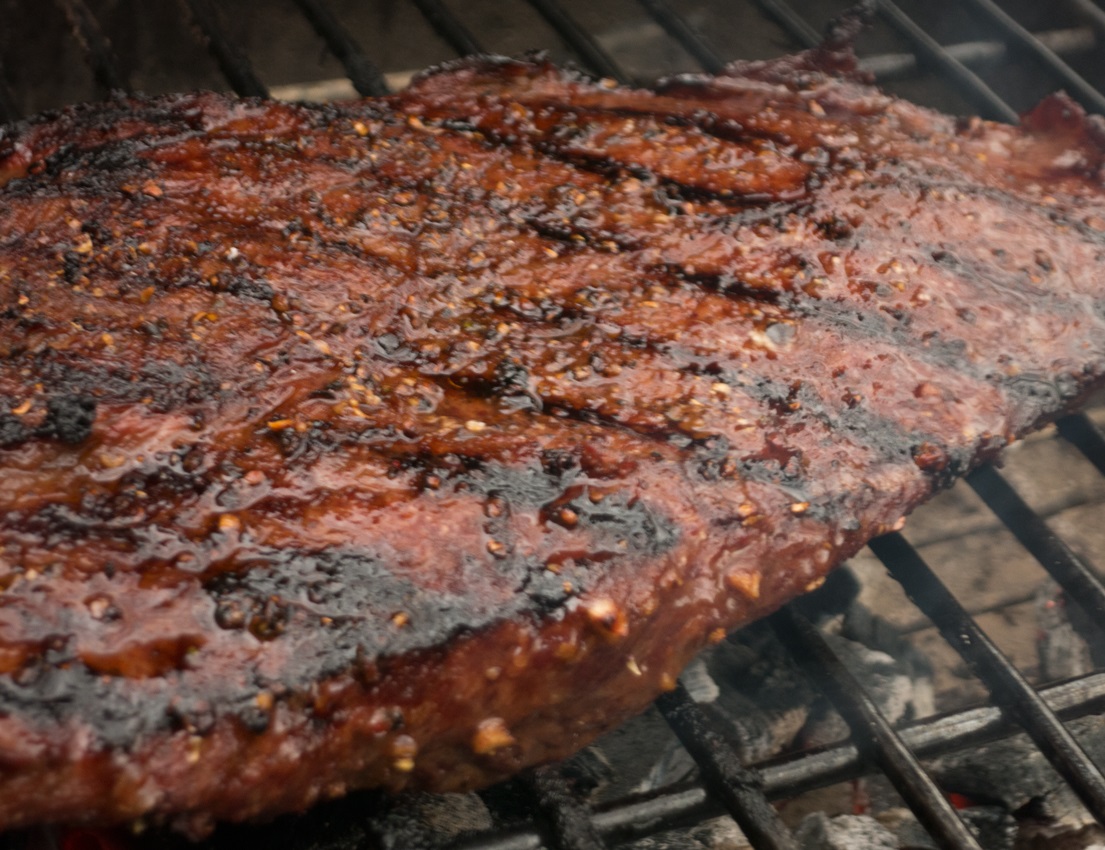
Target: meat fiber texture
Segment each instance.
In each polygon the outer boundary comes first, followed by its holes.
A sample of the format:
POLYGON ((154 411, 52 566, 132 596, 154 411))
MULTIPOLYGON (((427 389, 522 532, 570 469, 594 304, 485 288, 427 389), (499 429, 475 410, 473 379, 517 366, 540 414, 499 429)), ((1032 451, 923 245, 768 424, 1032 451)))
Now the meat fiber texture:
POLYGON ((631 91, 538 61, 475 58, 429 71, 396 96, 343 104, 294 105, 203 94, 121 99, 68 109, 3 129, 0 157, 0 824, 164 822, 198 835, 217 821, 267 817, 362 787, 468 790, 573 751, 646 706, 705 644, 821 582, 826 572, 952 479, 1086 397, 1105 370, 1105 127, 1063 96, 1049 98, 1015 127, 947 117, 884 95, 857 76, 849 50, 833 43, 809 53, 631 91))

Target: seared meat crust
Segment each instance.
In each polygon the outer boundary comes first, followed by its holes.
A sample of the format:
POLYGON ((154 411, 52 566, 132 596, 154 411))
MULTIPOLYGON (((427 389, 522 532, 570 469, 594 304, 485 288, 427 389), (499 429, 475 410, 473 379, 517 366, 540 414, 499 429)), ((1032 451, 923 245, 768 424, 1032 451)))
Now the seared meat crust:
POLYGON ((199 94, 85 105, 3 130, 0 146, 0 824, 165 820, 198 832, 215 820, 270 816, 355 787, 467 789, 574 750, 647 704, 706 642, 817 584, 828 570, 954 477, 1086 396, 1105 369, 1105 129, 1062 96, 1045 101, 1016 128, 948 118, 883 95, 853 76, 848 54, 827 49, 774 62, 739 64, 721 78, 681 77, 650 91, 618 89, 535 61, 469 60, 428 73, 394 98, 309 107, 199 94))

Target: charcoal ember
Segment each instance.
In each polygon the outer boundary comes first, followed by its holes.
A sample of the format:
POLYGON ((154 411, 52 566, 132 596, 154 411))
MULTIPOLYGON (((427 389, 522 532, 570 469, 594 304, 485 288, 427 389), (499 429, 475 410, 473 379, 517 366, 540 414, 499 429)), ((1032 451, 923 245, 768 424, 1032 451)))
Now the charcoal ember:
MULTIPOLYGON (((802 674, 769 627, 761 623, 746 628, 702 656, 682 678, 692 697, 720 720, 719 727, 727 730, 729 739, 745 763, 766 759, 790 747, 809 717, 809 707, 817 697, 817 690, 802 674)), ((692 759, 675 739, 671 739, 635 790, 646 792, 692 777, 697 769, 692 759)))
MULTIPOLYGON (((1037 747, 1023 734, 974 749, 952 753, 932 760, 929 769, 942 787, 975 800, 999 804, 1020 818, 1066 829, 1078 829, 1093 822, 1070 786, 1057 774, 1037 747)), ((1105 763, 1105 716, 1091 716, 1070 721, 1067 726, 1097 764, 1105 763)))
POLYGON ((794 834, 802 850, 898 850, 900 845, 896 836, 872 817, 864 815, 841 815, 831 818, 823 813, 819 812, 805 816, 794 834))
POLYGON ((759 761, 777 754, 790 746, 808 718, 810 707, 818 693, 815 687, 803 674, 769 627, 761 623, 745 629, 716 648, 706 659, 706 666, 719 689, 719 695, 714 704, 728 720, 744 762, 759 761))
MULTIPOLYGON (((609 766, 608 781, 597 782, 585 799, 593 805, 616 800, 627 794, 649 791, 691 775, 694 769, 688 755, 686 763, 654 780, 649 777, 667 754, 681 749, 666 722, 656 708, 651 707, 640 715, 631 719, 612 732, 602 737, 585 752, 584 759, 592 764, 581 769, 595 773, 598 769, 593 762, 598 761, 609 766), (642 747, 642 741, 649 743, 642 747)), ((569 770, 575 770, 575 758, 569 760, 569 770)))
MULTIPOLYGON (((912 717, 926 717, 936 712, 932 662, 913 642, 903 636, 899 626, 882 617, 867 606, 856 600, 831 624, 840 636, 875 650, 885 652, 894 658, 898 666, 913 682, 912 699, 912 717)), ((852 569, 846 566, 843 573, 854 576, 852 569)))
MULTIPOLYGON (((935 705, 932 668, 929 660, 901 635, 900 630, 859 601, 860 578, 846 566, 832 575, 819 591, 801 600, 800 607, 818 625, 837 654, 852 673, 864 683, 886 717, 894 723, 935 714, 935 705)), ((848 736, 847 726, 824 697, 818 695, 809 720, 801 735, 803 743, 810 746, 837 741, 848 736)))
POLYGON ((377 841, 378 827, 401 802, 390 799, 382 793, 369 791, 322 803, 301 814, 282 816, 269 823, 223 824, 201 845, 153 825, 143 831, 141 840, 130 837, 123 829, 110 831, 93 828, 85 830, 49 825, 20 834, 6 833, 0 844, 6 850, 91 850, 155 848, 166 850, 235 850, 254 847, 269 850, 352 850, 369 847, 379 850, 401 847, 405 850, 436 850, 436 846, 414 842, 390 843, 377 841))
MULTIPOLYGON (((729 732, 731 741, 745 763, 765 760, 793 746, 797 739, 809 746, 847 738, 847 727, 814 683, 807 680, 769 626, 760 622, 744 629, 699 658, 682 677, 692 697, 718 715, 729 732)), ((840 571, 813 597, 812 606, 823 604, 820 626, 848 668, 863 680, 886 717, 894 723, 934 713, 931 669, 926 660, 883 621, 856 601, 856 578, 846 571, 840 571)), ((697 766, 673 738, 633 791, 647 792, 694 776, 697 766)), ((639 763, 642 753, 633 747, 628 755, 639 763)))
POLYGON ((1077 830, 1057 829, 1045 826, 1029 825, 1022 829, 1017 850, 1105 850, 1105 828, 1094 824, 1077 830))
MULTIPOLYGON (((789 747, 806 720, 817 691, 801 674, 769 627, 762 623, 747 628, 697 658, 680 678, 694 700, 715 712, 744 761, 755 761, 770 757, 789 747)), ((619 793, 646 792, 692 777, 698 768, 653 708, 603 738, 584 756, 580 769, 592 773, 610 771, 610 783, 595 781, 591 801, 615 798, 619 793), (657 746, 641 748, 640 740, 656 741, 657 746), (606 765, 598 769, 595 759, 606 765)))
POLYGON ((939 845, 915 818, 909 817, 895 831, 901 850, 940 850, 939 845))
POLYGON ((980 843, 989 850, 1013 850, 1017 841, 1019 829, 1016 819, 1009 811, 999 806, 975 806, 961 811, 961 815, 971 830, 978 838, 980 843))
POLYGON ((585 799, 593 799, 597 797, 617 779, 617 772, 606 754, 598 746, 588 746, 561 764, 561 771, 575 795, 585 799))

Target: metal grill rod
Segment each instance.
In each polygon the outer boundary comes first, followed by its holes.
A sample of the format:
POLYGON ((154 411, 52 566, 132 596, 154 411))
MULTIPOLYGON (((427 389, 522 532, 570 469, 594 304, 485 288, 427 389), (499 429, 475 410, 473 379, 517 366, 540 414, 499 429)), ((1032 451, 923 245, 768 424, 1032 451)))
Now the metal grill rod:
POLYGON ((1044 567, 1064 589, 1071 600, 1080 605, 1093 621, 1105 624, 1105 586, 1097 577, 1027 504, 998 471, 986 465, 967 476, 966 481, 1018 540, 1044 567))
POLYGON ((1071 786, 1098 821, 1105 823, 1105 778, 1075 739, 1009 660, 998 649, 908 542, 898 533, 883 536, 871 542, 870 547, 891 573, 902 585, 910 599, 932 620, 943 636, 960 654, 984 683, 998 702, 1026 731, 1055 768, 1071 786))
POLYGON ((185 0, 195 22, 202 34, 208 48, 214 56, 224 76, 234 91, 240 95, 266 98, 270 95, 267 88, 258 78, 249 60, 242 49, 227 37, 218 9, 213 0, 185 0))
POLYGON ((629 77, 589 32, 580 25, 563 7, 558 0, 527 0, 579 56, 591 71, 603 77, 611 78, 623 83, 631 82, 629 77))
POLYGON ((709 793, 719 800, 757 850, 797 850, 797 844, 763 794, 763 777, 743 766, 737 753, 705 711, 693 701, 681 682, 674 691, 661 695, 655 703, 685 748, 697 763, 709 793))
POLYGON ((6 76, 2 60, 0 60, 0 124, 14 122, 23 117, 22 112, 17 106, 12 93, 6 82, 6 76))
POLYGON ((366 97, 387 95, 390 89, 383 75, 377 66, 369 60, 352 34, 340 23, 320 0, 294 0, 317 33, 323 38, 334 55, 340 61, 356 91, 366 97))
POLYGON ((575 797, 556 765, 536 769, 531 773, 530 782, 540 808, 553 827, 557 850, 606 850, 606 845, 592 822, 590 809, 575 797))
MULTIPOLYGON (((1008 737, 1015 729, 1000 707, 990 704, 922 721, 899 730, 899 734, 909 749, 920 757, 931 757, 1008 737)), ((792 795, 863 776, 865 765, 853 743, 843 743, 811 753, 801 753, 781 758, 761 766, 768 798, 775 799, 784 793, 792 795)), ((1105 673, 1095 673, 1041 690, 1041 696, 1052 711, 1067 720, 1105 709, 1105 673)))
MULTIPOLYGON (((860 67, 871 72, 880 80, 898 79, 908 77, 916 73, 920 67, 917 58, 913 53, 887 53, 861 58, 860 67)), ((944 48, 950 56, 967 66, 981 65, 999 62, 1007 58, 1010 51, 1004 43, 997 41, 971 41, 949 45, 944 48)), ((1033 36, 1050 49, 1059 54, 1091 51, 1096 45, 1095 33, 1087 27, 1082 28, 1053 30, 1034 33, 1033 36)))
POLYGON ((878 9, 881 15, 917 52, 919 60, 926 63, 956 86, 980 112, 984 118, 1012 123, 1017 123, 1018 114, 988 86, 982 79, 953 56, 894 3, 890 0, 879 0, 878 9))
POLYGON ((667 33, 675 40, 710 74, 720 74, 724 69, 725 63, 717 53, 695 29, 663 0, 637 0, 640 4, 667 33))
POLYGON ((791 606, 781 610, 770 618, 774 628, 797 662, 830 699, 848 725, 861 754, 880 767, 926 829, 941 847, 951 850, 981 850, 980 845, 914 755, 890 726, 876 704, 828 646, 823 637, 809 621, 791 606))
POLYGON ((459 55, 463 56, 487 53, 482 45, 451 11, 438 0, 411 0, 438 35, 444 39, 459 55))
POLYGON ((770 18, 780 25, 786 31, 803 47, 810 48, 818 46, 822 40, 821 34, 807 23, 804 18, 797 14, 785 0, 755 0, 756 5, 770 18))
POLYGON ((992 0, 968 0, 971 4, 995 24, 1011 39, 1021 47, 1035 55, 1049 70, 1060 78, 1086 107, 1105 114, 1105 96, 1087 81, 1053 51, 1044 44, 992 0))
POLYGON ((1101 35, 1105 36, 1105 10, 1093 3, 1092 0, 1066 0, 1067 5, 1073 8, 1077 13, 1091 24, 1101 35))
POLYGON ((1098 470, 1101 474, 1105 476, 1105 434, 1085 413, 1081 413, 1066 417, 1057 423, 1058 429, 1061 436, 1077 448, 1098 470))
POLYGON ((57 0, 70 23, 74 35, 83 49, 97 85, 105 92, 133 91, 126 76, 120 69, 118 60, 98 21, 82 0, 57 0))

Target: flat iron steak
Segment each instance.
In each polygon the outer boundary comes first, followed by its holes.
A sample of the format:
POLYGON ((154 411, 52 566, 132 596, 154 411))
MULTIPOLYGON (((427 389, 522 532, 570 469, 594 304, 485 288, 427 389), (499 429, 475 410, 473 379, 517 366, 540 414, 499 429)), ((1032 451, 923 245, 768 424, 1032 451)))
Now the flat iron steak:
POLYGON ((811 53, 630 91, 537 61, 476 59, 439 68, 396 96, 345 104, 293 105, 206 94, 114 99, 4 128, 0 148, 0 827, 44 822, 167 822, 198 834, 215 821, 272 816, 357 787, 470 789, 571 752, 648 704, 704 644, 819 583, 827 571, 955 476, 1086 397, 1105 369, 1105 130, 1064 97, 1049 98, 1017 128, 948 118, 879 93, 855 75, 850 51, 833 43, 811 53))

